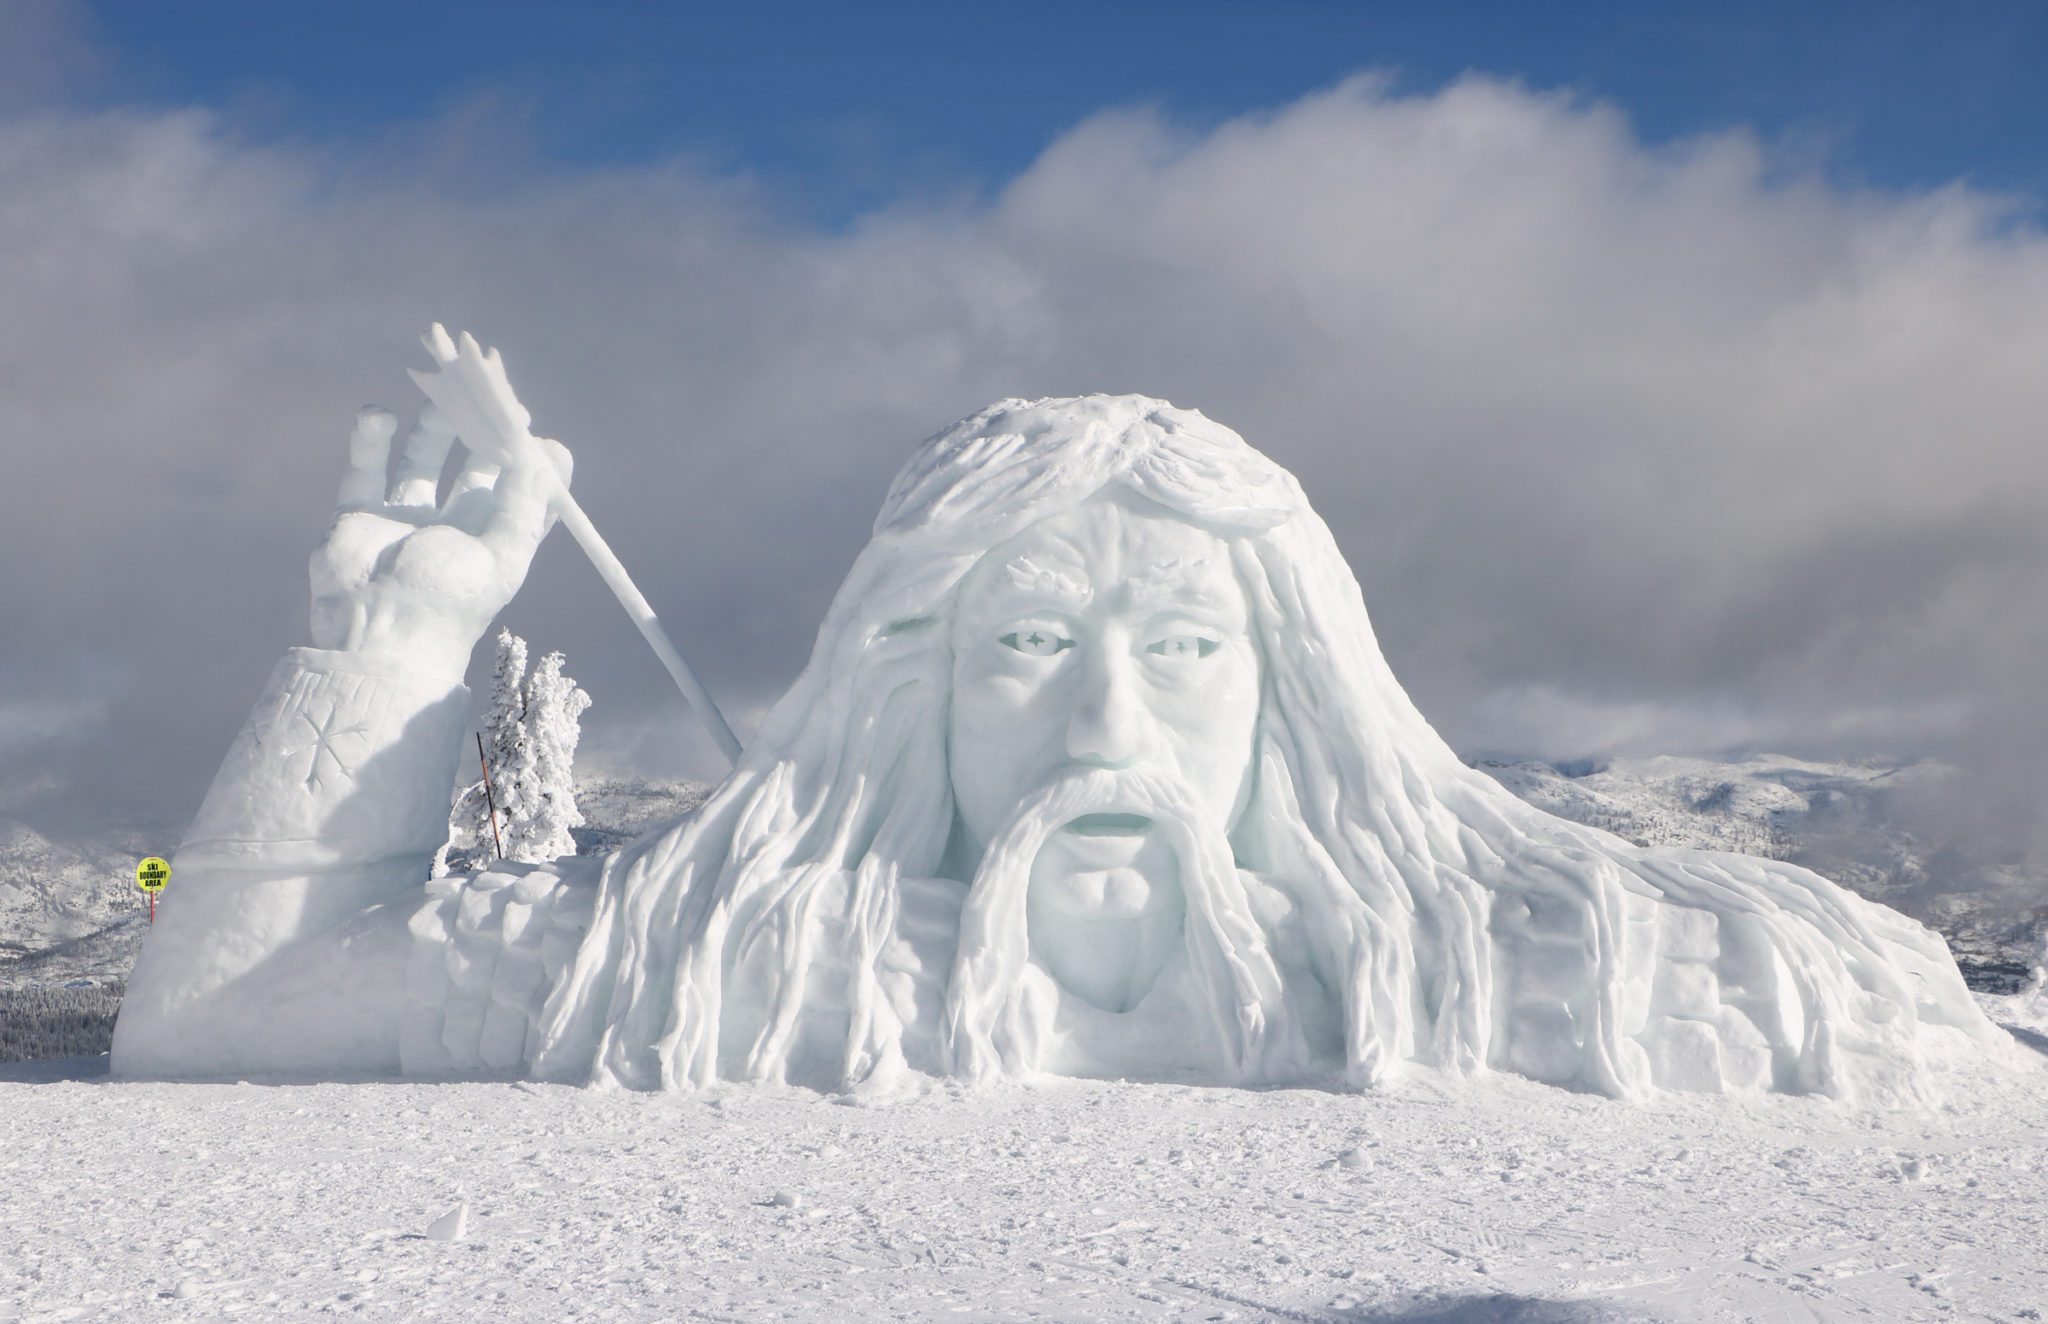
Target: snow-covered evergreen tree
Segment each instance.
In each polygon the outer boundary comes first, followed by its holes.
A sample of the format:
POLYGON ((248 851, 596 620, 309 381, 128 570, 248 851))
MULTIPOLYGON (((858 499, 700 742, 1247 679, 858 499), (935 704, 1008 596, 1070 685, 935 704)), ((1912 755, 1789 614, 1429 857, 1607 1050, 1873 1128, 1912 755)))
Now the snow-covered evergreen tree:
POLYGON ((504 847, 509 858, 542 862, 576 852, 570 829, 585 822, 575 803, 573 768, 575 750, 580 736, 580 718, 592 699, 561 671, 566 658, 559 651, 546 654, 526 680, 524 731, 532 769, 530 785, 522 787, 522 816, 511 822, 504 847))
POLYGON ((580 734, 580 717, 592 700, 562 670, 565 660, 560 652, 549 653, 528 676, 526 643, 505 629, 497 640, 491 702, 484 718, 482 741, 489 788, 482 777, 456 793, 451 810, 449 840, 437 854, 434 869, 437 876, 456 868, 500 858, 541 863, 576 850, 569 830, 583 822, 574 799, 573 758, 580 734))
POLYGON ((532 816, 536 776, 532 743, 527 728, 526 666, 528 650, 524 640, 504 629, 497 639, 498 657, 494 671, 492 703, 485 719, 483 737, 492 801, 496 810, 503 856, 515 860, 525 858, 513 850, 515 826, 532 816))

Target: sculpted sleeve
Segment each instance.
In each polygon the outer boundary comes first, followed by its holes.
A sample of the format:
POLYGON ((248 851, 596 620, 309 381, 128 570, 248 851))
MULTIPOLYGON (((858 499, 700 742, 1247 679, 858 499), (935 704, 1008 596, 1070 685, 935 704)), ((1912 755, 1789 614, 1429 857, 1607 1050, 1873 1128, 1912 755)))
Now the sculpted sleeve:
POLYGON ((422 673, 414 662, 368 654, 293 647, 279 663, 254 710, 228 751, 176 860, 179 869, 317 869, 431 857, 446 834, 448 808, 468 694, 460 679, 422 673))
POLYGON ((386 938, 377 907, 421 892, 432 856, 443 836, 468 699, 460 678, 423 669, 416 659, 294 647, 280 660, 249 719, 235 738, 174 861, 173 879, 131 977, 114 1039, 114 1069, 118 1074, 194 1076, 277 1069, 382 1069, 395 1064, 404 931, 386 938))

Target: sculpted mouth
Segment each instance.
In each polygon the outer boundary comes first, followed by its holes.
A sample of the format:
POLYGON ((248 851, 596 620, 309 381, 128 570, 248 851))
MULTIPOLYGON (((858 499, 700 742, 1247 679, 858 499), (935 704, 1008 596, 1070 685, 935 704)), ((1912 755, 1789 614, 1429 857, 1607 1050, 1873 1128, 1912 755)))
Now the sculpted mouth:
POLYGON ((1092 813, 1077 818, 1068 823, 1065 830, 1076 835, 1106 837, 1143 835, 1151 829, 1154 820, 1143 815, 1127 813, 1092 813))

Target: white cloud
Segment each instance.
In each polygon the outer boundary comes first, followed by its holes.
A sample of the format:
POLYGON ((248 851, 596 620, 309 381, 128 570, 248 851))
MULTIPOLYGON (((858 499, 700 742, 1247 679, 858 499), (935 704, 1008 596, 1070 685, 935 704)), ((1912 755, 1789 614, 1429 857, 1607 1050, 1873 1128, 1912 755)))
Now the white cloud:
MULTIPOLYGON (((0 437, 13 471, 0 524, 0 676, 42 674, 65 649, 150 650, 107 727, 189 769, 153 792, 192 802, 273 655, 303 631, 303 555, 323 524, 348 420, 366 398, 404 407, 417 327, 443 318, 502 346, 540 426, 578 447, 581 496, 724 702, 753 711, 791 676, 895 465, 916 438, 999 395, 1138 389, 1204 409, 1296 469, 1354 560, 1396 668, 1448 731, 1487 748, 1551 737, 1509 719, 1500 694, 1563 695, 1628 718, 1628 739, 1677 750, 1720 728, 1698 714, 1767 712, 1771 728, 1864 747, 1953 741, 1924 718, 1968 705, 1980 757, 2024 759, 2048 617, 2041 511, 2048 388, 2048 241, 1993 200, 1961 188, 1905 197, 1846 191, 1810 174, 1779 175, 1768 151, 1741 134, 1648 149, 1613 110, 1478 79, 1412 98, 1364 80, 1199 134, 1129 111, 1080 124, 989 203, 897 208, 830 235, 779 220, 743 184, 681 167, 485 178, 427 150, 388 170, 303 149, 251 146, 203 114, 20 117, 0 125, 0 437)), ((715 766, 674 709, 660 672, 569 548, 550 545, 511 620, 540 647, 562 646, 595 696, 593 747, 715 766)), ((81 787, 119 782, 112 744, 76 751, 81 787)), ((1604 730, 1580 711, 1555 729, 1604 730)))
POLYGON ((36 747, 64 739, 73 739, 104 722, 108 705, 104 699, 57 701, 39 699, 0 701, 0 758, 12 759, 33 751, 36 747))

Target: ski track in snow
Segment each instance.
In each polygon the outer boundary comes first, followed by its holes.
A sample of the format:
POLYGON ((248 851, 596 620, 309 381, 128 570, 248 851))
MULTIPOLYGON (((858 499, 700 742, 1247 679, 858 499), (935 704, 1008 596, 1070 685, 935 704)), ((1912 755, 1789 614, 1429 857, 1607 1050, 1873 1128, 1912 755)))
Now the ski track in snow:
POLYGON ((944 1082, 886 1106, 857 1106, 803 1090, 736 1086, 672 1096, 508 1083, 108 1082, 102 1058, 0 1066, 0 1320, 282 1318, 308 1312, 373 1320, 1347 1320, 1668 1321, 2021 1320, 2048 1313, 2048 1074, 1956 1084, 1954 1102, 1930 1113, 1865 1112, 1816 1099, 1671 1096, 1629 1105, 1499 1076, 1460 1082, 1422 1072, 1361 1095, 1062 1081, 968 1093, 944 1082))

